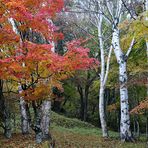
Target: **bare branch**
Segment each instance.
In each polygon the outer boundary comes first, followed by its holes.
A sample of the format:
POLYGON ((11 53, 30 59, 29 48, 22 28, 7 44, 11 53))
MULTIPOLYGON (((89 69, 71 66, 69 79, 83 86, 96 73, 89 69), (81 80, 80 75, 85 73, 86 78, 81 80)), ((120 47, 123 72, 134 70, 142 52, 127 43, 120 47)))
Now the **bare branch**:
POLYGON ((132 19, 133 18, 135 21, 136 19, 132 14, 130 10, 127 6, 124 0, 121 0, 124 6, 130 15, 132 19))
POLYGON ((118 0, 116 12, 116 16, 114 17, 119 18, 120 18, 120 17, 122 10, 122 1, 120 0, 118 0))
POLYGON ((106 0, 106 3, 107 9, 113 20, 114 20, 113 10, 112 12, 110 5, 109 0, 106 0))
POLYGON ((135 43, 135 38, 134 36, 131 42, 130 46, 126 54, 126 58, 128 58, 128 57, 131 52, 133 47, 136 42, 135 43))
POLYGON ((113 48, 112 44, 109 50, 108 59, 107 57, 107 62, 106 67, 107 65, 106 70, 105 77, 104 78, 104 82, 103 82, 105 87, 107 80, 109 72, 110 65, 110 61, 113 48))
POLYGON ((83 31, 92 37, 94 38, 92 38, 95 42, 96 43, 98 44, 98 41, 95 39, 94 34, 93 34, 89 32, 85 29, 81 27, 75 23, 74 24, 75 26, 83 31))

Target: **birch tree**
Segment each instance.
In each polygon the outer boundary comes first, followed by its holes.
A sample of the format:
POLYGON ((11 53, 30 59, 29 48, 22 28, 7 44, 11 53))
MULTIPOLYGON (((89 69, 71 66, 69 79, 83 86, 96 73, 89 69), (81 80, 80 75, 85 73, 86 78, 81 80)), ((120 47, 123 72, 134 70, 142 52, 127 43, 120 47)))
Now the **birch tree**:
MULTIPOLYGON (((103 16, 101 12, 102 11, 99 11, 98 16, 98 37, 100 49, 101 57, 101 66, 100 83, 99 100, 99 110, 101 125, 103 137, 108 137, 107 125, 105 117, 105 111, 104 107, 105 107, 104 93, 106 84, 109 71, 109 67, 110 61, 112 50, 112 45, 110 48, 107 61, 107 66, 104 65, 106 65, 105 58, 105 53, 103 39, 102 30, 102 26, 103 16), (105 68, 106 66, 106 70, 105 68)), ((98 9, 102 9, 101 8, 100 2, 98 3, 100 8, 98 9)))
MULTIPOLYGON (((104 9, 103 0, 97 1, 98 0, 90 1, 92 0, 88 0, 83 2, 79 1, 79 3, 75 5, 77 9, 73 11, 78 14, 76 15, 81 15, 81 17, 85 17, 88 23, 87 22, 87 26, 79 26, 77 25, 79 28, 88 33, 88 37, 89 36, 93 34, 88 31, 93 29, 93 28, 97 30, 97 39, 96 41, 94 36, 94 39, 98 45, 97 55, 99 55, 100 63, 101 68, 100 66, 101 71, 98 78, 100 79, 99 97, 99 109, 98 107, 99 112, 100 120, 102 131, 102 136, 104 137, 108 137, 107 125, 106 120, 105 105, 106 105, 105 101, 106 101, 104 97, 105 89, 108 77, 110 61, 111 57, 112 50, 112 46, 110 42, 110 38, 108 36, 108 32, 104 32, 103 22, 104 20, 108 20, 104 16, 101 10, 104 9), (84 28, 88 28, 88 30, 86 29, 84 28)), ((109 25, 107 21, 106 24, 109 25)), ((110 33, 110 29, 109 27, 109 31, 110 33)))
MULTIPOLYGON (((26 113, 30 111, 26 109, 30 109, 26 106, 28 106, 23 97, 20 97, 20 106, 21 122, 21 128, 22 134, 28 134, 29 132, 30 125, 29 120, 28 114, 29 113, 26 113)), ((19 30, 17 25, 16 24, 16 23, 13 18, 9 18, 9 21, 12 26, 13 31, 17 34, 20 35, 20 47, 24 48, 21 46, 23 46, 23 42, 25 39, 23 32, 22 32, 19 30)), ((25 89, 22 84, 18 83, 18 93, 21 95, 23 91, 23 87, 25 89)), ((17 53, 16 52, 17 56, 21 55, 21 53, 17 53)), ((25 63, 22 63, 23 68, 25 65, 25 63)))
MULTIPOLYGON (((29 133, 29 129, 30 127, 27 111, 27 107, 26 109, 27 105, 23 97, 20 97, 20 106, 21 120, 21 128, 22 134, 28 134, 29 133)), ((23 90, 21 85, 19 85, 18 89, 20 96, 23 90)))
POLYGON ((127 83, 128 79, 127 72, 127 60, 130 53, 134 45, 135 41, 135 39, 133 38, 129 47, 129 48, 125 54, 121 48, 120 41, 120 33, 119 24, 121 21, 123 7, 122 2, 121 0, 117 1, 114 5, 113 2, 109 1, 106 0, 106 3, 107 9, 111 17, 112 21, 112 32, 113 30, 112 39, 112 43, 114 51, 117 61, 119 68, 119 75, 120 93, 120 105, 121 111, 120 130, 120 137, 122 141, 131 141, 132 139, 132 135, 130 129, 130 120, 129 109, 128 92, 127 83), (112 6, 114 7, 111 7, 112 6))

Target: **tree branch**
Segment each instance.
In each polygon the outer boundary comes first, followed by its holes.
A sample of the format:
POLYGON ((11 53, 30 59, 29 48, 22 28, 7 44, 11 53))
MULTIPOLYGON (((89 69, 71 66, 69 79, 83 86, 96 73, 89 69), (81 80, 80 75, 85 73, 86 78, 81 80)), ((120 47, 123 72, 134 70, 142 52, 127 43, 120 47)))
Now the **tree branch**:
POLYGON ((133 47, 136 42, 135 43, 135 38, 134 36, 131 42, 130 46, 125 56, 126 56, 127 59, 129 55, 130 54, 133 47))
POLYGON ((116 12, 116 16, 114 17, 119 18, 120 18, 120 17, 122 10, 122 1, 120 0, 118 0, 116 12))
POLYGON ((103 84, 105 87, 107 80, 110 66, 110 61, 113 48, 112 44, 111 47, 110 47, 108 56, 107 60, 107 64, 106 71, 103 84))
POLYGON ((130 15, 132 19, 133 18, 135 20, 137 19, 134 17, 129 9, 126 4, 124 0, 121 0, 124 6, 130 15))
POLYGON ((109 0, 106 0, 107 11, 108 11, 114 21, 114 16, 109 3, 109 0))

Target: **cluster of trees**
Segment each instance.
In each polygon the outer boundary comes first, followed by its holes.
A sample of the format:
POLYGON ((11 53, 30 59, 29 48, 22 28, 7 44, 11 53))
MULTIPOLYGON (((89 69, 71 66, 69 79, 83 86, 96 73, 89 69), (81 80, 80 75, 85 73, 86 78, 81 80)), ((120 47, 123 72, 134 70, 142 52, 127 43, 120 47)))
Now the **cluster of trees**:
POLYGON ((5 99, 6 95, 10 97, 13 93, 17 92, 20 94, 14 96, 20 99, 21 123, 22 134, 28 134, 31 127, 35 131, 36 137, 36 142, 40 143, 44 140, 50 139, 49 128, 50 118, 49 114, 51 107, 51 99, 58 95, 58 93, 52 91, 56 89, 62 91, 62 85, 61 81, 73 75, 76 70, 84 70, 91 69, 95 68, 98 64, 97 60, 93 58, 89 58, 89 49, 81 46, 85 40, 75 40, 68 42, 65 46, 65 51, 64 55, 60 55, 55 52, 54 45, 57 41, 62 39, 63 35, 59 31, 52 21, 56 17, 56 13, 59 13, 63 8, 64 2, 61 0, 56 0, 31 1, 29 0, 25 1, 23 0, 18 2, 12 1, 2 0, 0 3, 1 10, 0 11, 0 37, 1 41, 0 45, 1 51, 0 68, 1 78, 1 96, 0 101, 2 125, 4 129, 4 133, 7 138, 11 138, 11 131, 10 110, 7 104, 8 100, 5 99), (34 120, 32 123, 29 109, 30 109, 31 104, 34 112, 34 120))
MULTIPOLYGON (((147 92, 147 74, 148 44, 147 40, 148 29, 147 20, 148 0, 79 0, 75 1, 51 0, 24 0, 18 2, 5 0, 1 0, 0 5, 0 98, 0 123, 4 130, 4 133, 7 138, 11 138, 11 118, 10 103, 13 107, 12 99, 16 98, 19 100, 21 117, 21 128, 23 134, 28 134, 31 128, 35 131, 36 137, 36 142, 40 143, 44 140, 49 140, 51 137, 49 133, 51 102, 53 100, 53 110, 67 114, 75 115, 85 121, 94 121, 94 117, 98 119, 98 112, 103 137, 108 137, 108 126, 112 127, 114 123, 108 123, 110 117, 117 116, 117 124, 120 124, 120 137, 122 141, 132 141, 133 137, 131 131, 130 109, 132 109, 131 114, 137 115, 140 111, 147 110, 147 99, 143 103, 134 93, 128 93, 128 89, 133 89, 137 84, 147 92), (34 112, 34 120, 32 121, 30 110, 31 105, 34 112), (64 93, 61 95, 63 91, 62 83, 64 83, 64 93), (113 115, 109 116, 114 110, 115 112, 113 115)), ((146 99, 146 93, 141 95, 143 99, 146 99)), ((134 118, 134 123, 138 123, 138 120, 134 118)))
MULTIPOLYGON (((135 98, 135 102, 128 97, 133 94, 128 93, 128 89, 132 88, 133 84, 138 85, 146 89, 147 80, 147 30, 147 1, 137 0, 138 1, 118 0, 99 0, 101 1, 93 0, 94 1, 89 0, 85 1, 81 0, 82 1, 76 1, 72 3, 71 9, 69 9, 65 18, 68 24, 74 28, 73 35, 74 37, 85 36, 87 35, 92 40, 86 45, 92 48, 91 56, 99 59, 100 63, 100 67, 99 71, 95 72, 90 71, 76 76, 72 83, 77 87, 80 98, 81 105, 78 111, 82 120, 87 121, 91 120, 95 110, 99 109, 100 121, 103 137, 108 137, 107 122, 107 112, 106 105, 113 104, 108 107, 110 111, 115 110, 119 110, 118 120, 120 120, 120 137, 122 141, 132 141, 133 139, 130 127, 131 127, 130 110, 140 103, 135 98), (99 80, 99 96, 97 95, 98 91, 96 89, 95 92, 96 98, 99 97, 99 106, 96 105, 97 101, 93 102, 94 94, 91 92, 95 84, 99 80), (121 98, 120 99, 120 103, 118 103, 117 97, 121 98), (129 104, 130 102, 134 102, 135 105, 129 104), (108 98, 108 92, 112 94, 108 98), (69 20, 72 16, 74 20, 69 20), (117 82, 117 74, 119 78, 117 82), (136 51, 140 51, 137 53, 136 55, 136 51), (137 63, 134 63, 136 59, 137 63), (91 116, 89 112, 92 112, 91 116), (140 56, 139 52, 142 54, 140 56), (116 101, 113 99, 116 98, 116 101), (90 106, 88 103, 89 100, 90 106), (112 54, 114 51, 114 55, 112 54), (119 70, 117 73, 117 69, 119 70), (97 49, 99 50, 92 50, 97 49)), ((140 97, 146 98, 146 93, 140 97)), ((134 109, 131 113, 137 113, 134 109)), ((75 105, 74 103, 70 104, 69 106, 75 105)), ((65 23, 66 27, 68 27, 65 23)), ((113 126, 112 124, 109 126, 113 126)))

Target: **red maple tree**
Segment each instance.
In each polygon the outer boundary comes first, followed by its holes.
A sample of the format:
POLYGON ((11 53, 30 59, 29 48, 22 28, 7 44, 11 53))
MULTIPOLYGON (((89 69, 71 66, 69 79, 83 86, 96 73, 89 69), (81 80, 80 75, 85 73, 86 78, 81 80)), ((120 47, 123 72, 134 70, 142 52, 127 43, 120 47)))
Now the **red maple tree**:
POLYGON ((53 24, 51 20, 56 17, 56 13, 59 13, 63 8, 64 4, 63 0, 20 0, 17 2, 14 0, 1 0, 0 5, 0 46, 1 50, 0 55, 0 69, 1 79, 10 79, 15 81, 21 84, 25 84, 25 89, 23 94, 26 99, 37 99, 46 98, 50 93, 53 86, 61 87, 60 81, 69 77, 73 75, 76 70, 86 70, 90 68, 94 68, 99 63, 94 59, 89 57, 89 49, 85 48, 81 46, 82 40, 75 40, 66 44, 66 50, 67 50, 63 56, 59 55, 51 50, 54 47, 49 43, 54 42, 64 37, 61 33, 57 33, 58 28, 53 24), (36 37, 41 37, 44 41, 44 43, 40 43, 36 42, 36 37))

